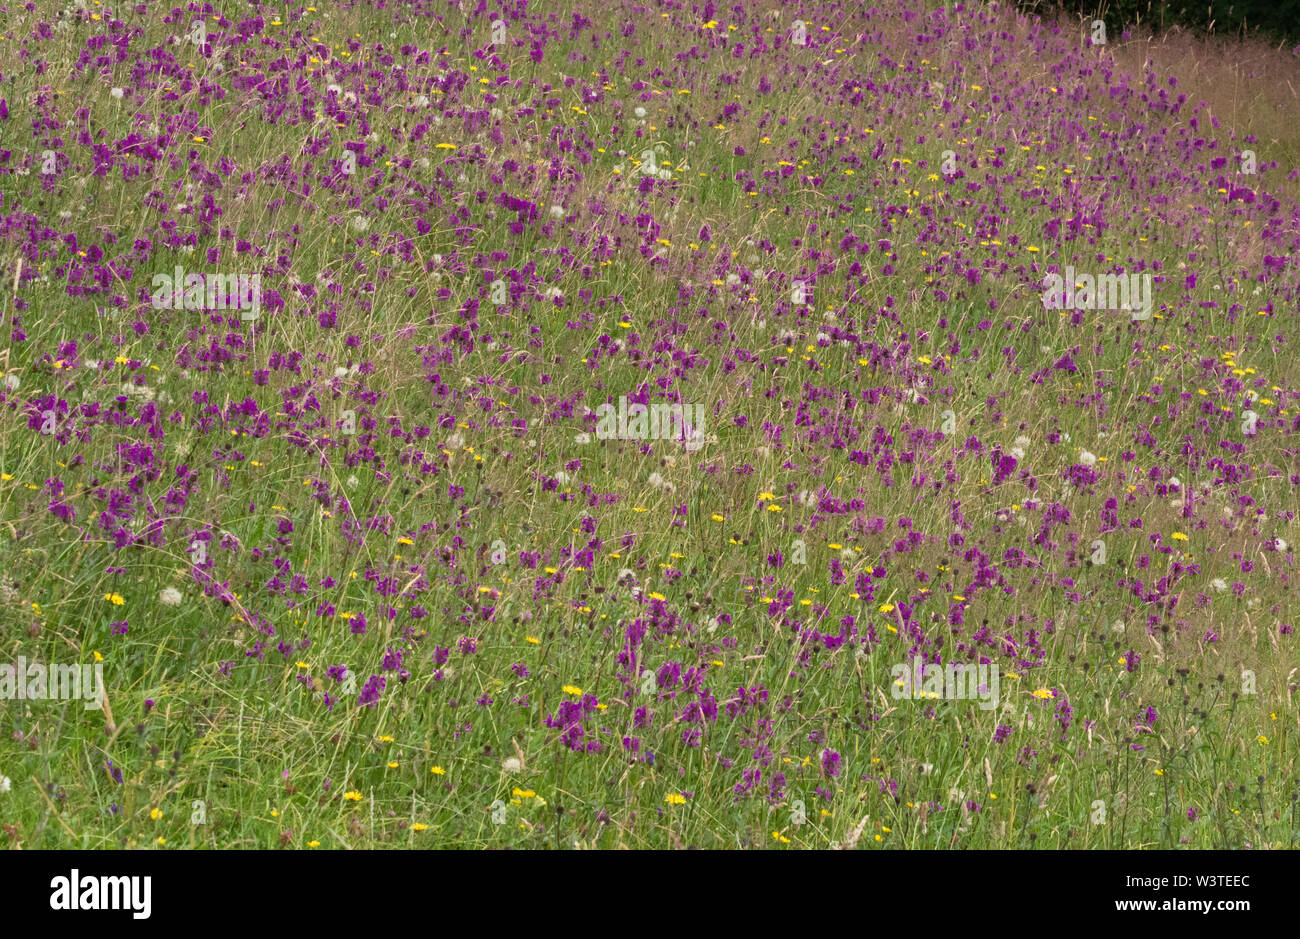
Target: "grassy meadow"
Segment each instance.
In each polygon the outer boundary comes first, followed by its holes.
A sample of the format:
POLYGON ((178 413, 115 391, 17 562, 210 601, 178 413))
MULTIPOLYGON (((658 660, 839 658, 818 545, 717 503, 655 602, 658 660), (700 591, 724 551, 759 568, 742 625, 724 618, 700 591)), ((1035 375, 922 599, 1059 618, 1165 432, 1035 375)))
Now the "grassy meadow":
POLYGON ((1027 17, 1000 3, 634 2, 54 3, 0 5, 0 663, 74 664, 102 677, 102 695, 63 699, 0 679, 0 845, 12 848, 765 848, 1292 848, 1300 837, 1296 515, 1300 510, 1300 50, 1132 30, 1098 39, 1088 23, 1027 17), (1082 284, 1115 274, 1150 287, 1148 309, 1044 298, 1044 278, 1070 270, 1082 284), (930 690, 952 663, 983 667, 964 695, 930 690))

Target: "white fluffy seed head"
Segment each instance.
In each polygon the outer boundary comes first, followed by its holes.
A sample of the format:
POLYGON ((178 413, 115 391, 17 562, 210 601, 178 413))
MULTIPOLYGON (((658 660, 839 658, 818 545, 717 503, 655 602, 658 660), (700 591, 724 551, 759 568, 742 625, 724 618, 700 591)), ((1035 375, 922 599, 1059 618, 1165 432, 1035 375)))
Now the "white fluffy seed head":
POLYGON ((663 490, 665 492, 671 494, 675 492, 676 488, 674 484, 666 479, 659 472, 654 472, 649 476, 648 483, 654 488, 663 490))

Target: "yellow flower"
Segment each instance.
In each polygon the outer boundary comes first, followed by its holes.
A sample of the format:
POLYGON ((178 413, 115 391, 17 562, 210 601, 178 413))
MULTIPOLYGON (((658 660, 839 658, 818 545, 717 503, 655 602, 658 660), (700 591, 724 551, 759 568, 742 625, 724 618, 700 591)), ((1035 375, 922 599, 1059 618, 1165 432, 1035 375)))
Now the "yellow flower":
POLYGON ((396 761, 389 761, 387 764, 388 768, 394 769, 399 767, 399 763, 396 761))
POLYGON ((527 636, 525 641, 531 644, 540 644, 540 639, 533 636, 527 636))
POLYGON ((362 800, 362 794, 357 791, 349 791, 345 793, 343 798, 348 801, 356 802, 362 800))
POLYGON ((1184 533, 1180 532, 1174 532, 1170 535, 1173 540, 1177 540, 1184 541, 1188 540, 1188 536, 1184 533))
POLYGON ((321 845, 319 841, 314 840, 307 843, 308 848, 315 848, 321 845))
POLYGON ((881 613, 888 613, 892 612, 895 608, 893 604, 886 603, 881 605, 877 610, 881 613))
POLYGON ((1269 742, 1268 738, 1264 735, 1261 734, 1256 737, 1258 743, 1265 745, 1269 742))
POLYGON ((685 796, 679 793, 671 793, 665 796, 665 802, 671 805, 681 805, 686 803, 686 799, 685 796))
POLYGON ((417 832, 427 830, 428 826, 422 823, 415 823, 411 826, 413 831, 417 832))
POLYGON ((574 685, 566 685, 561 688, 564 693, 577 696, 581 696, 583 693, 582 689, 574 685))
POLYGON ((534 790, 523 790, 517 787, 512 790, 512 796, 519 799, 536 797, 536 794, 534 790))
POLYGON ((114 605, 124 605, 125 601, 121 595, 116 593, 106 593, 103 598, 109 601, 114 605))
POLYGON ((155 821, 161 819, 163 814, 160 808, 153 808, 150 813, 150 818, 155 821))
POLYGON ((394 742, 394 737, 387 735, 381 735, 376 738, 380 742, 386 743, 390 743, 394 742))
POLYGON ((438 775, 446 775, 446 770, 441 766, 432 766, 431 769, 431 773, 438 775))
POLYGON ((1033 696, 1042 699, 1049 699, 1054 698, 1054 693, 1049 689, 1045 688, 1041 688, 1033 691, 1033 696))

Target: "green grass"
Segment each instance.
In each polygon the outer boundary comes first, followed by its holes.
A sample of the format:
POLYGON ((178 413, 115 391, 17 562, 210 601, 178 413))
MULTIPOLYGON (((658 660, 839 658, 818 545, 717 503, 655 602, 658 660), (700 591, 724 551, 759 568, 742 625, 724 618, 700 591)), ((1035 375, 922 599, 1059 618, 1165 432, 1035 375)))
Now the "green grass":
MULTIPOLYGON (((373 115, 376 187, 296 197, 264 171, 279 161, 341 160, 348 127, 315 159, 301 153, 305 128, 259 122, 256 109, 186 93, 208 167, 227 157, 256 180, 193 255, 159 249, 132 274, 131 291, 176 265, 200 270, 203 248, 220 244, 223 269, 244 270, 236 239, 291 253, 299 282, 332 275, 341 311, 332 330, 290 304, 251 336, 236 314, 152 313, 144 334, 68 292, 56 269, 70 260, 54 243, 18 293, 26 340, 8 343, 1 362, 21 382, 0 423, 1 660, 104 662, 112 719, 77 702, 9 702, 0 713, 0 809, 10 847, 532 847, 1187 848, 1294 847, 1299 836, 1294 639, 1277 628, 1289 615, 1294 553, 1264 557, 1243 598, 1210 586, 1266 535, 1295 537, 1293 520, 1261 526, 1243 495, 1276 512, 1287 507, 1294 443, 1279 429, 1251 448, 1251 478, 1215 489, 1194 521, 1133 467, 1169 466, 1208 398, 1216 431, 1233 440, 1241 409, 1232 378, 1279 387, 1273 415, 1296 404, 1295 363, 1271 338, 1286 313, 1257 324, 1192 307, 1233 284, 1253 243, 1207 187, 1198 216, 1111 191, 1109 229, 1075 243, 1045 239, 1043 198, 1026 192, 995 236, 980 234, 982 197, 926 178, 960 136, 936 134, 928 105, 902 98, 892 123, 818 100, 846 64, 815 70, 802 86, 759 96, 756 66, 713 96, 726 57, 676 73, 641 125, 582 102, 557 76, 603 67, 567 59, 590 49, 561 39, 535 71, 563 104, 512 126, 505 144, 467 136, 451 118, 411 144, 414 116, 398 108, 373 115), (943 614, 968 581, 976 547, 1001 569, 965 608, 966 637, 981 626, 1041 634, 1042 666, 1003 674, 1001 706, 892 700, 890 668, 908 659, 896 606, 926 588, 923 629, 944 636, 943 614), (576 685, 605 706, 588 726, 627 726, 618 673, 625 628, 647 619, 644 663, 703 668, 721 711, 740 685, 770 693, 750 715, 709 725, 702 747, 682 741, 681 701, 657 704, 654 726, 636 732, 655 762, 632 761, 614 735, 599 753, 570 753, 544 723, 576 685), (473 204, 507 156, 530 168, 536 147, 558 126, 601 147, 568 211, 654 215, 667 267, 649 265, 628 225, 605 257, 564 224, 557 239, 510 234, 512 215, 473 204), (1154 258, 1174 284, 1190 254, 1211 258, 1194 293, 1142 327, 1089 311, 1078 326, 1040 307, 1026 265, 1154 258), (713 442, 694 454, 664 442, 577 441, 583 409, 660 379, 708 409, 713 442), (128 381, 156 404, 158 433, 100 422, 64 441, 28 430, 24 403, 42 393, 110 408, 128 381), (1026 433, 1039 504, 1062 503, 1072 520, 1036 547, 1023 482, 990 485, 988 455, 960 452, 968 436, 1005 448, 1026 433), (963 237, 1012 250, 1011 269, 941 303, 925 290, 934 264, 963 237), (861 286, 843 258, 818 276, 812 305, 794 309, 789 289, 847 234, 892 241, 898 275, 861 286), (831 636, 846 615, 881 638, 869 656, 809 646, 767 615, 780 590, 831 636), (110 488, 135 493, 135 512, 163 518, 161 543, 121 549, 94 522, 110 488), (1158 531, 1185 564, 1177 614, 1156 617, 1118 580, 1169 573, 1148 539, 1158 531), (508 252, 493 273, 534 263, 530 299, 494 309, 476 257, 508 252), (471 194, 473 237, 448 229, 444 210, 420 236, 413 206, 429 191, 471 194), (740 771, 761 744, 787 782, 781 798, 734 797, 740 771), (390 648, 404 650, 411 676, 364 709, 355 697, 390 648), (232 603, 203 595, 190 575, 189 539, 201 528, 232 603), (435 358, 473 297, 496 344, 435 358), (643 196, 632 157, 662 139, 681 177, 643 196), (905 537, 899 517, 930 537, 908 553, 891 555, 873 603, 854 595, 854 579, 905 537), (783 180, 776 151, 802 126, 860 135, 851 148, 798 148, 783 180), (389 432, 434 423, 432 374, 439 374, 459 424, 406 444, 389 432), (876 431, 916 457, 885 472, 851 462, 876 431), (1118 470, 1086 493, 1061 481, 1084 447, 1118 470), (114 444, 131 441, 163 454, 157 479, 115 466, 114 444), (1121 507, 1104 568, 1086 563, 1106 497, 1121 507), (293 610, 267 588, 274 556, 308 586, 293 610), (942 199, 942 238, 918 243, 915 214, 883 219, 892 204, 918 214, 942 199), (242 331, 246 341, 208 371, 176 361, 242 331), (959 429, 935 447, 902 443, 952 409, 959 429), (573 562, 589 511, 604 542, 589 570, 573 562), (198 474, 184 509, 165 508, 181 462, 198 474), (79 511, 72 526, 47 511, 52 477, 79 511), (588 363, 602 334, 644 353, 588 363), (854 512, 816 512, 797 497, 822 488, 854 512), (909 483, 914 472, 957 479, 923 500, 909 483), (809 434, 830 421, 860 436, 838 448, 809 434), (348 226, 378 194, 393 204, 360 233, 348 226), (251 397, 269 417, 265 430, 225 410, 251 397), (1028 379, 1077 345, 1079 371, 1028 379), (1136 424, 1158 416, 1157 451, 1131 443, 1136 424), (948 546, 953 501, 968 518, 964 547, 948 546), (843 775, 821 779, 822 749, 842 754, 843 775), (297 349, 302 371, 254 372, 297 349), (732 99, 747 111, 718 131, 712 118, 732 99), (833 325, 859 337, 851 347, 817 341, 833 325), (701 363, 676 375, 669 339, 701 363), (346 694, 325 673, 346 664, 357 682, 346 694), (734 260, 756 276, 730 285, 720 264, 734 260), (75 339, 81 365, 64 369, 55 350, 75 339), (733 179, 744 170, 776 187, 762 195, 733 179), (1153 734, 1134 730, 1149 706, 1160 712, 1153 734), (429 617, 382 616, 420 602, 429 617), (786 428, 779 448, 765 436, 765 421, 786 428), (847 579, 832 585, 828 565, 841 557, 847 579), (1025 551, 1033 565, 1004 563, 1008 548, 1025 551), (556 285, 563 308, 535 296, 556 285), (342 614, 367 616, 363 638, 342 614), (631 568, 642 597, 618 581, 631 568), (309 641, 284 658, 274 645, 309 641)), ((39 174, 0 176, 3 199, 52 220, 67 205, 85 236, 108 224, 127 246, 157 222, 149 191, 178 203, 190 175, 183 160, 152 178, 104 180, 79 163, 42 195, 39 174)), ((115 139, 130 132, 129 110, 103 96, 98 77, 63 81, 80 41, 43 78, 21 71, 9 105, 48 83, 115 139)), ((327 39, 458 47, 397 14, 341 8, 315 26, 327 39)), ((1004 174, 1020 168, 1056 195, 1063 168, 1108 147, 1096 129, 1078 153, 1006 147, 1004 174)), ((1239 116, 1234 130, 1278 135, 1269 155, 1297 153, 1295 132, 1262 105, 1239 116)), ((628 50, 667 70, 680 37, 653 33, 654 7, 628 50)), ((536 181, 508 189, 548 210, 554 191, 541 163, 536 181)), ((1003 73, 974 56, 966 86, 1003 73)), ((939 65, 873 71, 881 84, 939 65)), ((1268 185, 1296 194, 1285 160, 1268 185)), ((1175 470, 1199 488, 1209 471, 1175 470)), ((1151 194, 1191 198, 1174 183, 1151 194)))

